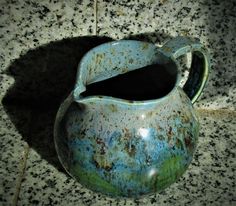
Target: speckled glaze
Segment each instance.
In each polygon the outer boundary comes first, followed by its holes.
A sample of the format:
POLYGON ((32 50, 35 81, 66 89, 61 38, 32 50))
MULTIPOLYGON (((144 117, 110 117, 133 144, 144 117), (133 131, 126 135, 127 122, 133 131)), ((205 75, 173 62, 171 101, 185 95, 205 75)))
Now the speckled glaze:
POLYGON ((75 88, 59 109, 56 120, 54 133, 56 147, 60 161, 68 172, 82 184, 95 191, 114 196, 136 197, 150 193, 161 191, 179 178, 187 168, 191 161, 196 145, 199 129, 199 124, 192 105, 198 98, 206 82, 209 66, 209 59, 206 51, 198 41, 184 37, 178 37, 166 43, 161 49, 150 43, 128 40, 118 41, 104 44, 93 49, 84 56, 80 63, 75 88), (202 61, 193 61, 189 79, 183 88, 178 86, 179 74, 177 75, 175 87, 165 96, 159 99, 144 101, 132 101, 104 96, 92 96, 84 97, 80 94, 86 90, 86 85, 113 77, 126 72, 156 63, 168 65, 169 69, 177 70, 178 66, 175 59, 179 56, 188 52, 193 52, 202 61))

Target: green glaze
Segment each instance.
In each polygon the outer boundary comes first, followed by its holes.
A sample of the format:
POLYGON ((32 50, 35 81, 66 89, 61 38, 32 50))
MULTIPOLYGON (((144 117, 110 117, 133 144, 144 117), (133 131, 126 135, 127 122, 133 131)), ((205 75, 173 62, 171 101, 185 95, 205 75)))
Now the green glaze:
POLYGON ((83 184, 90 188, 99 188, 99 192, 103 192, 108 194, 117 195, 121 195, 122 193, 121 191, 110 183, 102 179, 100 176, 93 172, 90 172, 82 168, 81 166, 77 165, 76 167, 72 167, 70 171, 70 173, 75 174, 77 175, 75 177, 83 184))
MULTIPOLYGON (((94 191, 116 197, 136 197, 161 191, 179 179, 189 166, 196 148, 199 131, 199 124, 197 116, 194 111, 193 104, 199 96, 206 82, 209 69, 209 59, 206 49, 195 39, 184 37, 176 37, 168 42, 162 47, 157 47, 153 44, 144 42, 129 40, 110 42, 94 48, 85 55, 79 65, 75 88, 61 106, 56 117, 54 132, 56 149, 60 160, 67 172, 82 184, 94 191), (153 98, 142 101, 123 99, 107 95, 83 95, 87 85, 107 79, 142 67, 144 72, 148 65, 165 65, 166 71, 174 80, 167 93, 158 98, 153 98), (188 79, 183 88, 179 86, 180 77, 179 68, 176 58, 191 51, 193 55, 193 61, 188 79)), ((160 67, 154 67, 156 73, 160 72, 160 67)))
POLYGON ((157 191, 161 191, 162 190, 172 183, 176 181, 184 172, 187 169, 183 166, 182 161, 183 161, 181 156, 175 156, 171 158, 164 161, 160 168, 160 170, 157 174, 156 186, 155 184, 155 186, 157 191))

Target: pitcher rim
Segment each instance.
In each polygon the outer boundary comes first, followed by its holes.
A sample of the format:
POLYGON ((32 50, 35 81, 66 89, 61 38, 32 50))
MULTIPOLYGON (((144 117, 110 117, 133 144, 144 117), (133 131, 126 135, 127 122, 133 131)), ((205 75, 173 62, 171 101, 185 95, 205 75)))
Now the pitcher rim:
MULTIPOLYGON (((82 92, 86 91, 87 84, 86 86, 82 81, 82 79, 78 79, 81 83, 82 88, 80 87, 80 91, 79 95, 74 94, 77 93, 74 91, 79 90, 78 86, 77 88, 76 86, 73 91, 73 97, 76 102, 81 102, 89 100, 97 100, 102 101, 115 102, 120 104, 133 105, 143 105, 152 104, 166 100, 168 98, 178 89, 179 85, 180 76, 178 72, 177 73, 175 83, 172 89, 167 93, 163 96, 155 99, 145 100, 129 100, 121 98, 103 95, 94 95, 83 97, 81 95, 82 92)), ((130 42, 143 43, 151 45, 156 47, 158 52, 159 52, 165 56, 161 49, 162 47, 157 46, 153 43, 145 41, 124 39, 125 40, 116 40, 104 43, 97 46, 88 51, 82 58, 78 66, 78 70, 77 79, 82 75, 79 69, 86 59, 87 55, 97 49, 101 47, 103 47, 107 45, 112 45, 125 42, 130 42)), ((178 71, 178 64, 175 60, 170 57, 171 61, 175 64, 177 71, 178 71)))

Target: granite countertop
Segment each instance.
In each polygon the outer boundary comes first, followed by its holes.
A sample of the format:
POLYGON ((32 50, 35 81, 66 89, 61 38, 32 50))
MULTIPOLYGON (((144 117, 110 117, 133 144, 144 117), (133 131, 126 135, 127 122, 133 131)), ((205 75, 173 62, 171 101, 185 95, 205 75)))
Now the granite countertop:
MULTIPOLYGON (((236 2, 232 0, 227 1, 213 0, 206 1, 168 0, 151 1, 137 0, 132 1, 126 0, 118 1, 96 0, 60 1, 56 0, 44 1, 31 0, 23 1, 13 1, 1 0, 0 8, 0 102, 0 205, 172 205, 236 205, 235 171, 236 167, 235 155, 236 151, 236 76, 235 72, 236 62, 236 26, 236 2), (62 168, 56 155, 53 140, 53 125, 56 112, 61 101, 72 88, 78 63, 81 58, 87 51, 95 46, 113 39, 134 39, 145 40, 160 45, 169 39, 178 35, 185 35, 198 38, 210 51, 212 67, 208 83, 201 97, 195 106, 200 118, 201 128, 198 145, 194 158, 189 168, 180 180, 159 194, 151 195, 137 200, 127 199, 114 199, 91 191, 82 186, 67 175, 62 168)), ((182 74, 188 74, 185 67, 182 74)))

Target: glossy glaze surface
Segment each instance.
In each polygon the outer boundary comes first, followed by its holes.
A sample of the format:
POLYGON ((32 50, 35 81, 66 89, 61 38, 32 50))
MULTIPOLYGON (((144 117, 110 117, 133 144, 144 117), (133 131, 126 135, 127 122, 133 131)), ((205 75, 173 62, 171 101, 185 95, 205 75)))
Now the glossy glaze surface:
POLYGON ((192 158, 193 152, 196 146, 199 125, 196 117, 192 111, 192 106, 190 101, 179 87, 176 91, 171 93, 169 97, 156 104, 126 104, 101 98, 86 98, 79 103, 67 101, 69 106, 61 121, 58 122, 56 135, 56 139, 59 155, 67 171, 70 173, 83 184, 94 190, 113 196, 137 196, 153 192, 160 191, 178 179, 187 168, 192 158))
POLYGON ((184 37, 178 37, 161 49, 149 43, 129 40, 107 43, 90 50, 81 61, 79 65, 75 88, 61 106, 57 115, 54 132, 56 148, 61 162, 67 171, 82 184, 95 191, 114 196, 138 197, 143 195, 160 191, 176 181, 184 172, 190 163, 195 149, 199 130, 199 124, 194 112, 192 104, 198 97, 206 81, 208 70, 207 62, 195 62, 188 87, 193 94, 192 102, 182 88, 178 87, 179 79, 178 66, 174 58, 189 51, 193 48, 203 53, 203 57, 207 60, 201 45, 194 40, 184 37), (86 85, 108 79, 117 75, 132 71, 153 64, 162 64, 167 68, 168 72, 176 76, 176 82, 171 91, 159 98, 142 101, 133 101, 107 96, 94 95, 85 97, 81 94, 86 90, 86 85), (197 70, 199 64, 203 69, 197 70))

